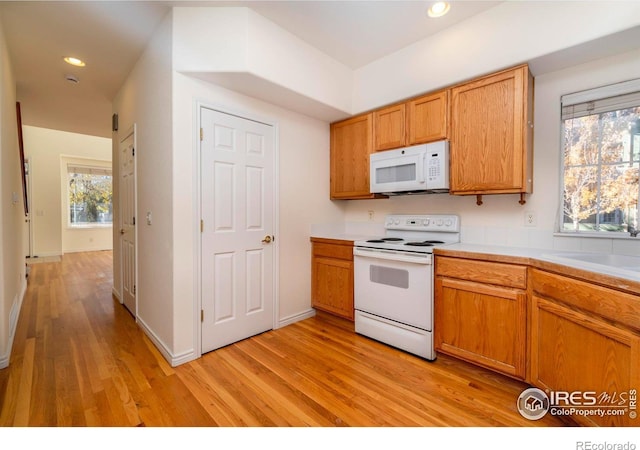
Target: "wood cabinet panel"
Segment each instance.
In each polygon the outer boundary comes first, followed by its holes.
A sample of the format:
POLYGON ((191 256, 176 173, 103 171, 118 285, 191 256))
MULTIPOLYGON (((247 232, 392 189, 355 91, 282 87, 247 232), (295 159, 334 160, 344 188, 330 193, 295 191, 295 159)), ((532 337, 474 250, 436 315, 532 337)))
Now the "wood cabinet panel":
MULTIPOLYGON (((444 277, 438 272, 435 283, 435 322, 434 329, 436 350, 440 351, 500 372, 519 379, 524 379, 526 370, 526 332, 527 296, 524 290, 444 277)), ((460 270, 455 276, 459 278, 461 273, 469 273, 474 278, 479 274, 475 271, 467 269, 467 264, 473 268, 478 261, 460 260, 452 260, 460 270)), ((436 267, 441 266, 441 257, 436 257, 436 267)))
MULTIPOLYGON (((534 295, 532 299, 531 338, 531 373, 532 383, 541 388, 556 391, 579 392, 591 391, 598 395, 605 393, 612 395, 625 395, 628 403, 629 389, 636 389, 640 384, 640 336, 559 304, 534 295)), ((637 425, 637 419, 632 421, 627 413, 622 416, 585 416, 577 415, 573 417, 580 424, 606 426, 637 425)))
POLYGON ((527 271, 527 267, 523 266, 492 262, 468 260, 459 258, 441 257, 436 258, 436 275, 473 281, 490 284, 526 289, 527 271))
POLYGON ((369 171, 369 160, 372 149, 373 121, 371 113, 331 124, 330 135, 330 198, 338 199, 375 198, 370 192, 369 171))
POLYGON ((448 108, 449 90, 423 96, 407 102, 408 145, 414 145, 446 139, 448 136, 448 108))
POLYGON ((548 272, 537 269, 531 269, 533 291, 543 297, 554 299, 566 304, 577 307, 584 311, 595 314, 613 322, 626 326, 640 332, 640 298, 627 293, 548 272))
POLYGON ((353 246, 351 242, 343 244, 332 244, 312 241, 312 265, 311 298, 313 307, 350 320, 354 320, 354 289, 353 246))
POLYGON ((323 243, 313 242, 313 256, 322 256, 330 258, 338 259, 353 260, 353 245, 340 245, 323 243))
POLYGON ((405 104, 398 104, 378 110, 373 113, 374 129, 374 150, 377 151, 399 148, 406 145, 406 109, 405 104))
POLYGON ((532 173, 531 162, 532 143, 528 124, 532 110, 529 98, 533 82, 527 67, 522 66, 479 79, 451 88, 450 162, 450 191, 455 194, 519 193, 532 192, 532 173))

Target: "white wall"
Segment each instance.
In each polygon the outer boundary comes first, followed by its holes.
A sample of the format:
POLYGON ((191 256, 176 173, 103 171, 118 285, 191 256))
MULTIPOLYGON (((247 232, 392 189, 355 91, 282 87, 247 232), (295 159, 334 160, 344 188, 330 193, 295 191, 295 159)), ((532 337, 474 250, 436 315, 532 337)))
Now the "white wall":
MULTIPOLYGON (((137 234, 138 282, 137 287, 138 321, 168 358, 172 357, 175 347, 174 339, 173 250, 173 190, 172 97, 171 71, 172 59, 172 20, 170 12, 159 26, 146 50, 138 61, 114 100, 113 111, 119 115, 119 129, 113 138, 113 157, 114 179, 118 178, 118 137, 125 137, 128 130, 135 124, 137 128, 136 158, 137 162, 137 234), (144 219, 147 212, 153 213, 153 224, 149 227, 144 219)), ((121 288, 121 271, 118 227, 114 227, 114 290, 117 296, 121 288)), ((115 206, 114 224, 119 224, 117 182, 114 192, 115 206)), ((184 307, 188 309, 192 306, 187 302, 184 307)), ((178 184, 184 182, 178 179, 178 184)))
POLYGON ((359 200, 347 202, 346 221, 355 223, 368 221, 368 210, 375 211, 375 221, 382 222, 386 213, 452 213, 461 215, 462 238, 464 242, 566 250, 599 251, 640 255, 640 242, 631 238, 627 239, 554 237, 560 198, 559 182, 560 172, 560 95, 640 77, 640 49, 635 51, 591 62, 560 71, 537 76, 535 80, 534 153, 534 190, 523 207, 518 204, 519 196, 511 195, 483 196, 483 206, 476 206, 474 196, 462 197, 443 195, 404 197, 367 201, 359 200), (524 227, 524 215, 526 211, 534 211, 537 218, 537 227, 524 227))
POLYGON ((23 252, 24 210, 21 181, 16 120, 16 85, 0 20, 0 235, 1 239, 0 248, 0 369, 8 367, 13 337, 26 284, 25 273, 25 261, 23 252))
POLYGON ((62 176, 61 166, 64 158, 82 158, 111 163, 111 139, 85 135, 24 125, 24 137, 25 157, 30 158, 30 170, 31 192, 30 207, 33 232, 33 255, 40 256, 60 255, 66 252, 94 250, 106 250, 112 248, 111 229, 71 230, 67 229, 67 222, 63 212, 63 200, 65 181, 62 176))
POLYGON ((175 184, 174 201, 175 279, 174 294, 176 301, 176 351, 187 352, 194 343, 193 328, 194 321, 193 308, 197 303, 194 290, 195 256, 194 232, 197 228, 194 218, 196 190, 194 174, 195 164, 194 158, 197 116, 196 101, 250 117, 277 123, 278 128, 279 174, 279 227, 276 238, 279 248, 279 308, 277 316, 279 323, 310 311, 310 229, 312 224, 320 222, 343 222, 345 203, 334 203, 329 200, 329 123, 315 119, 254 99, 206 82, 175 73, 174 86, 174 178, 182 181, 175 184))
POLYGON ((628 1, 604 2, 567 1, 529 2, 507 1, 465 21, 356 70, 354 76, 353 113, 371 109, 485 74, 550 54, 626 29, 640 25, 640 2, 628 1))
POLYGON ((240 7, 216 8, 188 7, 176 7, 174 11, 174 70, 207 79, 217 84, 304 114, 326 119, 348 116, 351 109, 351 94, 353 75, 351 70, 248 8, 240 7))

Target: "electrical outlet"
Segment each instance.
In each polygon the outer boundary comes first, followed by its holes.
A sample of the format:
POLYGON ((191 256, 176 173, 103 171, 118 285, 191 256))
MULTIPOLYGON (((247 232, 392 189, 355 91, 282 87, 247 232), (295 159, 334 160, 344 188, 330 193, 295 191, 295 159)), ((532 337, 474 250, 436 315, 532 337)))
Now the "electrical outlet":
POLYGON ((369 221, 373 221, 375 216, 375 211, 371 210, 369 210, 368 213, 368 217, 369 221))
POLYGON ((524 225, 527 227, 535 227, 537 224, 537 219, 535 213, 532 211, 526 211, 525 214, 524 225))

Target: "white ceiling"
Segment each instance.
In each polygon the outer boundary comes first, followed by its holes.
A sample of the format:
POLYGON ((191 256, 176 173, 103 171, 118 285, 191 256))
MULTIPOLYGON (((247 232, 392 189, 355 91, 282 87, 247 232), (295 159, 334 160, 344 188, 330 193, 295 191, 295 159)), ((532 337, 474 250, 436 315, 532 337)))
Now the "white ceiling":
POLYGON ((0 1, 0 12, 15 74, 24 124, 91 135, 111 137, 111 102, 145 47, 155 28, 172 6, 247 6, 335 59, 352 68, 357 68, 481 12, 501 2, 493 1, 454 1, 450 14, 436 21, 425 16, 427 1, 387 1, 86 1, 59 2, 55 1, 0 1), (85 68, 74 68, 61 61, 64 55, 76 55, 88 62, 85 68), (64 79, 70 73, 81 81, 73 85, 64 79))

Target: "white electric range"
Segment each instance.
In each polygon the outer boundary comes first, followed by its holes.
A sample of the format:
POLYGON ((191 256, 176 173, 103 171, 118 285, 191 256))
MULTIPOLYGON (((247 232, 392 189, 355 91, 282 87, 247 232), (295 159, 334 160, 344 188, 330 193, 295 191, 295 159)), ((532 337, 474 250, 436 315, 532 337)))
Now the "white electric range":
POLYGON ((388 215, 385 220, 385 236, 354 242, 354 280, 355 328, 356 332, 433 361, 436 357, 433 345, 433 275, 432 252, 436 248, 460 242, 460 221, 457 215, 388 215))

